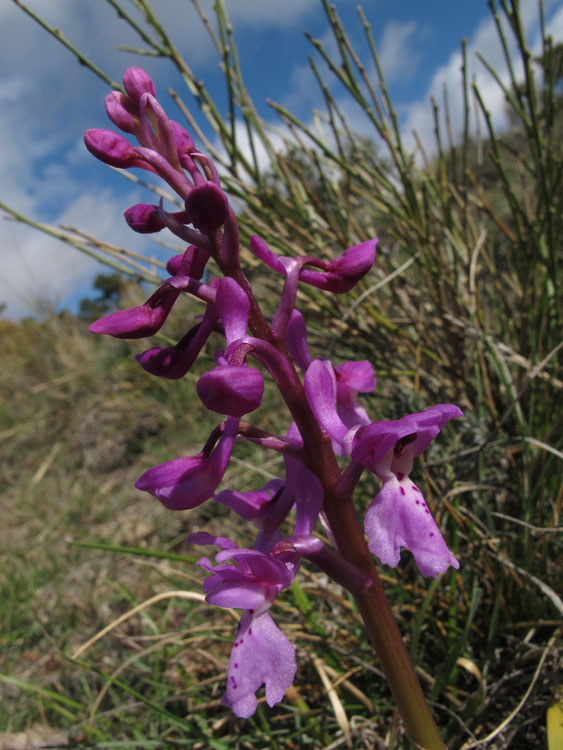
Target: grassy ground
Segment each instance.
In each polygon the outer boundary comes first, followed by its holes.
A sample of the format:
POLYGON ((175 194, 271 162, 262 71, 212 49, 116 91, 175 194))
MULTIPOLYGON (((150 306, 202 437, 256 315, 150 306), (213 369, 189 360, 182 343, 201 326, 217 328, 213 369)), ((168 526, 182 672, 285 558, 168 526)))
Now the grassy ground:
MULTIPOLYGON (((69 316, 53 317, 42 323, 2 324, 4 361, 2 422, 3 476, 0 585, 2 602, 0 743, 19 741, 105 747, 325 747, 351 728, 354 747, 380 747, 396 719, 392 703, 348 596, 310 569, 276 607, 276 617, 297 646, 299 669, 294 690, 283 705, 271 710, 264 705, 251 721, 236 720, 219 706, 235 620, 232 615, 201 603, 201 577, 183 540, 189 529, 204 528, 222 533, 234 522, 224 509, 212 505, 187 513, 172 514, 132 487, 135 478, 151 463, 198 450, 212 425, 192 394, 195 375, 179 383, 154 382, 132 361, 130 344, 88 335, 84 323, 69 316), (77 654, 92 637, 113 623, 114 627, 77 654), (335 692, 327 694, 325 681, 338 682, 335 692)), ((557 657, 553 647, 560 619, 544 585, 557 589, 558 548, 552 526, 556 516, 544 516, 541 530, 521 517, 514 499, 498 479, 483 489, 471 478, 456 481, 455 462, 484 436, 472 415, 429 453, 418 477, 461 564, 461 569, 429 583, 416 573, 407 554, 400 569, 383 571, 387 591, 438 717, 456 748, 474 732, 482 736, 512 712, 530 687, 533 692, 508 728, 489 747, 541 747, 546 707, 552 702, 557 682, 557 657)), ((245 489, 276 473, 276 466, 239 452, 227 484, 245 489)), ((402 386, 391 398, 370 404, 388 417, 408 406, 420 407, 420 396, 402 386)), ((498 476, 510 470, 511 454, 497 444, 494 454, 498 476)), ((270 402, 257 422, 270 427, 275 405, 270 402)), ((375 492, 374 481, 367 480, 362 504, 375 492)))

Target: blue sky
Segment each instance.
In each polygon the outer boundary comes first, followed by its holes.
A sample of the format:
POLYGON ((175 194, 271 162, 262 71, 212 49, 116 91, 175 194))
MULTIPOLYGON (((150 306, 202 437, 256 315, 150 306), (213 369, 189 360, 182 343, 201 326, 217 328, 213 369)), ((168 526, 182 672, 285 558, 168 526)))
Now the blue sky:
MULTIPOLYGON (((103 101, 108 89, 19 8, 6 0, 0 6, 0 134, 3 155, 0 161, 0 200, 37 220, 80 227, 110 242, 139 250, 149 249, 149 241, 129 232, 121 215, 130 204, 147 200, 141 191, 91 158, 82 145, 82 134, 87 127, 108 127, 103 101)), ((459 130, 461 110, 455 98, 459 86, 460 39, 467 36, 470 63, 497 124, 503 126, 503 96, 474 56, 477 49, 488 58, 502 77, 506 72, 486 0, 426 0, 368 0, 363 3, 407 142, 414 126, 426 145, 432 142, 431 93, 440 98, 444 83, 449 87, 454 130, 459 130)), ((322 105, 306 61, 313 48, 302 33, 306 30, 333 48, 320 0, 227 0, 245 80, 260 114, 275 123, 275 115, 266 103, 267 97, 281 103, 305 121, 310 121, 312 108, 322 105)), ((7 305, 4 316, 15 318, 33 312, 38 298, 66 307, 88 292, 92 279, 103 267, 55 240, 13 222, 0 221, 0 301, 7 305)), ((171 116, 180 119, 165 91, 168 84, 182 91, 182 84, 168 63, 116 50, 118 44, 139 44, 104 0, 28 0, 28 5, 41 14, 118 81, 126 66, 144 64, 155 80, 161 101, 171 116)), ((205 83, 220 107, 225 105, 225 85, 218 68, 217 54, 187 0, 153 0, 152 4, 190 66, 205 83)), ((336 0, 336 7, 358 52, 368 60, 355 0, 336 0)), ((563 40, 563 0, 544 0, 549 30, 556 39, 563 40)), ((532 50, 538 43, 537 0, 521 0, 523 20, 532 50)), ((351 107, 346 113, 350 123, 359 130, 367 128, 359 113, 351 107)), ((184 99, 195 114, 198 110, 189 95, 184 99)), ((201 1, 208 8, 212 0, 201 1)))

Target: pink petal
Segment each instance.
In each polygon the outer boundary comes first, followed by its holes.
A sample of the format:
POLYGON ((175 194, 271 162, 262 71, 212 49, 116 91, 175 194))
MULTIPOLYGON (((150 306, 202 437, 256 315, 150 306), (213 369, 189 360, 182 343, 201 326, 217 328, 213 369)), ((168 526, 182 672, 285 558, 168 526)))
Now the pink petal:
POLYGON ((382 488, 367 510, 364 523, 370 551, 378 557, 382 563, 394 567, 399 563, 401 546, 410 550, 422 575, 436 577, 450 566, 458 568, 459 564, 449 551, 419 489, 406 477, 399 481, 394 475, 384 481, 382 488))
POLYGON ((223 704, 231 707, 234 713, 241 718, 247 718, 253 715, 256 709, 257 701, 255 694, 262 684, 265 684, 267 704, 271 707, 284 698, 285 691, 290 687, 296 672, 295 652, 294 648, 286 637, 277 627, 267 612, 257 615, 250 612, 243 612, 231 654, 227 678, 227 688, 222 700, 223 704))

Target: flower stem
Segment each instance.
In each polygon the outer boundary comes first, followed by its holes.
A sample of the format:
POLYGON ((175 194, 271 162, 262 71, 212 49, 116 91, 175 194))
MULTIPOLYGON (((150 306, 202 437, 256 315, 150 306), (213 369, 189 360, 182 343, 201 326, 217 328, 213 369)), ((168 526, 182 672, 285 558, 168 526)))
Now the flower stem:
MULTIPOLYGON (((347 561, 355 565, 371 579, 371 584, 361 591, 352 591, 361 614, 369 637, 378 658, 411 740, 422 750, 446 750, 419 682, 369 550, 353 504, 352 492, 339 492, 335 489, 342 477, 327 433, 320 427, 307 402, 303 388, 297 374, 294 370, 290 379, 276 383, 298 427, 304 442, 304 456, 307 464, 322 482, 324 490, 324 510, 340 554, 347 561)), ((272 343, 271 333, 262 315, 256 317, 252 304, 253 296, 250 290, 251 309, 250 326, 258 335, 272 343)), ((234 277, 240 283, 247 280, 241 272, 234 277)), ((285 349, 280 341, 275 341, 276 348, 285 349)))
POLYGON ((353 593, 364 622, 366 629, 404 722, 408 735, 417 746, 426 750, 445 750, 445 745, 440 735, 420 685, 371 556, 350 497, 346 499, 327 493, 325 497, 325 510, 341 555, 369 575, 373 584, 363 591, 353 593))

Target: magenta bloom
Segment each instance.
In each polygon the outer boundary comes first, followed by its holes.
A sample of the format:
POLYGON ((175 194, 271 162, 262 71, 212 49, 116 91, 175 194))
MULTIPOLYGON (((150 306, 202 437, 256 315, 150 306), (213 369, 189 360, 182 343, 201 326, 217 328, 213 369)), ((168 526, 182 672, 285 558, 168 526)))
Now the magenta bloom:
MULTIPOLYGON (((214 304, 208 304, 202 321, 191 329, 187 333, 175 346, 163 348, 153 347, 136 356, 138 363, 149 373, 169 379, 178 379, 184 377, 193 365, 214 328, 218 319, 216 308, 214 304)), ((175 256, 181 259, 185 256, 175 256)))
POLYGON ((84 142, 88 150, 97 158, 105 163, 118 168, 126 168, 132 166, 140 166, 141 164, 135 149, 130 144, 125 137, 111 131, 103 129, 88 129, 84 135, 84 142))
POLYGON ((109 118, 115 125, 125 132, 131 133, 135 133, 138 127, 138 119, 135 115, 135 108, 131 103, 127 95, 117 91, 113 91, 105 98, 106 111, 109 118))
POLYGON ((301 271, 300 280, 327 291, 334 293, 344 293, 350 291, 355 285, 369 270, 374 262, 377 243, 377 239, 372 239, 346 249, 343 254, 332 261, 327 263, 319 261, 314 264, 323 270, 319 271, 306 268, 301 271))
POLYGON ((228 418, 223 433, 211 455, 205 455, 205 451, 197 455, 175 459, 156 466, 146 471, 134 484, 137 489, 150 492, 166 507, 173 510, 191 509, 200 505, 212 496, 222 479, 230 459, 238 428, 238 419, 228 418))
MULTIPOLYGON (((333 293, 343 293, 349 291, 369 270, 374 262, 377 243, 378 239, 372 239, 346 249, 343 254, 330 262, 311 257, 300 258, 301 266, 309 265, 315 268, 301 268, 299 272, 299 280, 333 293)), ((271 251, 263 240, 255 235, 250 238, 250 245, 253 252, 268 266, 279 273, 285 274, 286 270, 281 258, 271 251)))
POLYGON ((295 650, 284 634, 277 628, 268 611, 280 591, 290 585, 294 576, 294 566, 255 550, 239 549, 228 539, 212 536, 203 532, 190 535, 188 541, 198 544, 216 544, 223 549, 214 557, 218 565, 214 565, 205 557, 197 563, 211 574, 204 584, 207 602, 217 606, 243 609, 231 653, 227 677, 227 687, 221 703, 230 707, 238 717, 247 718, 254 714, 257 705, 256 692, 264 683, 267 703, 271 707, 283 699, 285 692, 292 682, 296 671, 295 650))
POLYGON ((197 393, 205 407, 220 414, 241 417, 257 409, 261 405, 264 389, 264 382, 262 374, 258 369, 244 366, 220 365, 200 377, 197 383, 197 393))
MULTIPOLYGON (((305 379, 305 389, 309 403, 317 418, 333 439, 352 460, 366 467, 382 479, 382 488, 367 510, 364 523, 369 549, 385 564, 395 567, 400 559, 400 548, 405 547, 411 551, 422 575, 435 577, 446 570, 448 566, 460 567, 449 551, 420 491, 409 478, 414 458, 422 453, 448 420, 462 415, 462 411, 455 405, 441 404, 419 413, 406 416, 399 420, 374 422, 365 427, 361 422, 350 428, 341 417, 337 407, 337 386, 334 370, 328 361, 316 360, 308 368, 305 379)), ((358 371, 358 383, 366 382, 358 371)))
POLYGON ((229 211, 229 205, 227 197, 221 189, 212 182, 208 181, 194 187, 186 198, 185 205, 188 220, 197 229, 207 234, 215 231, 226 222, 229 211))
MULTIPOLYGON (((349 428, 361 424, 369 424, 370 420, 365 410, 356 400, 359 393, 368 393, 373 391, 376 384, 373 367, 367 360, 359 361, 347 361, 334 367, 329 360, 319 360, 309 374, 308 379, 310 384, 315 369, 319 368, 318 378, 312 387, 316 389, 321 388, 331 404, 336 400, 337 415, 344 425, 349 428)), ((286 346, 295 361, 303 371, 307 372, 312 362, 308 349, 307 340, 306 324, 301 312, 293 310, 286 329, 284 338, 286 346)))
POLYGON ((157 206, 149 204, 138 204, 131 207, 124 212, 124 216, 129 227, 135 231, 142 234, 158 232, 163 229, 165 225, 159 215, 159 210, 157 206))
POLYGON ((128 67, 123 76, 123 85, 130 102, 132 106, 138 106, 141 96, 146 93, 156 96, 156 92, 153 81, 144 69, 137 67, 128 67))
POLYGON ((221 503, 235 512, 246 520, 255 520, 259 521, 274 497, 283 489, 284 485, 283 481, 279 479, 273 479, 268 482, 265 487, 259 490, 244 492, 240 492, 228 489, 222 491, 215 496, 214 500, 221 503))
POLYGON ((88 327, 91 332, 110 335, 119 338, 131 339, 148 337, 157 332, 163 325, 170 311, 182 291, 173 287, 166 281, 151 297, 146 303, 134 308, 118 310, 96 321, 88 327))
POLYGON ((422 412, 409 415, 394 421, 372 423, 355 439, 352 451, 352 459, 359 462, 378 475, 383 481, 382 488, 368 508, 364 521, 365 530, 369 539, 368 548, 385 564, 395 567, 400 559, 400 548, 405 547, 410 550, 422 575, 436 577, 450 566, 459 569, 459 564, 449 551, 420 490, 409 477, 414 457, 420 455, 450 418, 462 416, 462 411, 455 405, 441 404, 422 412))

